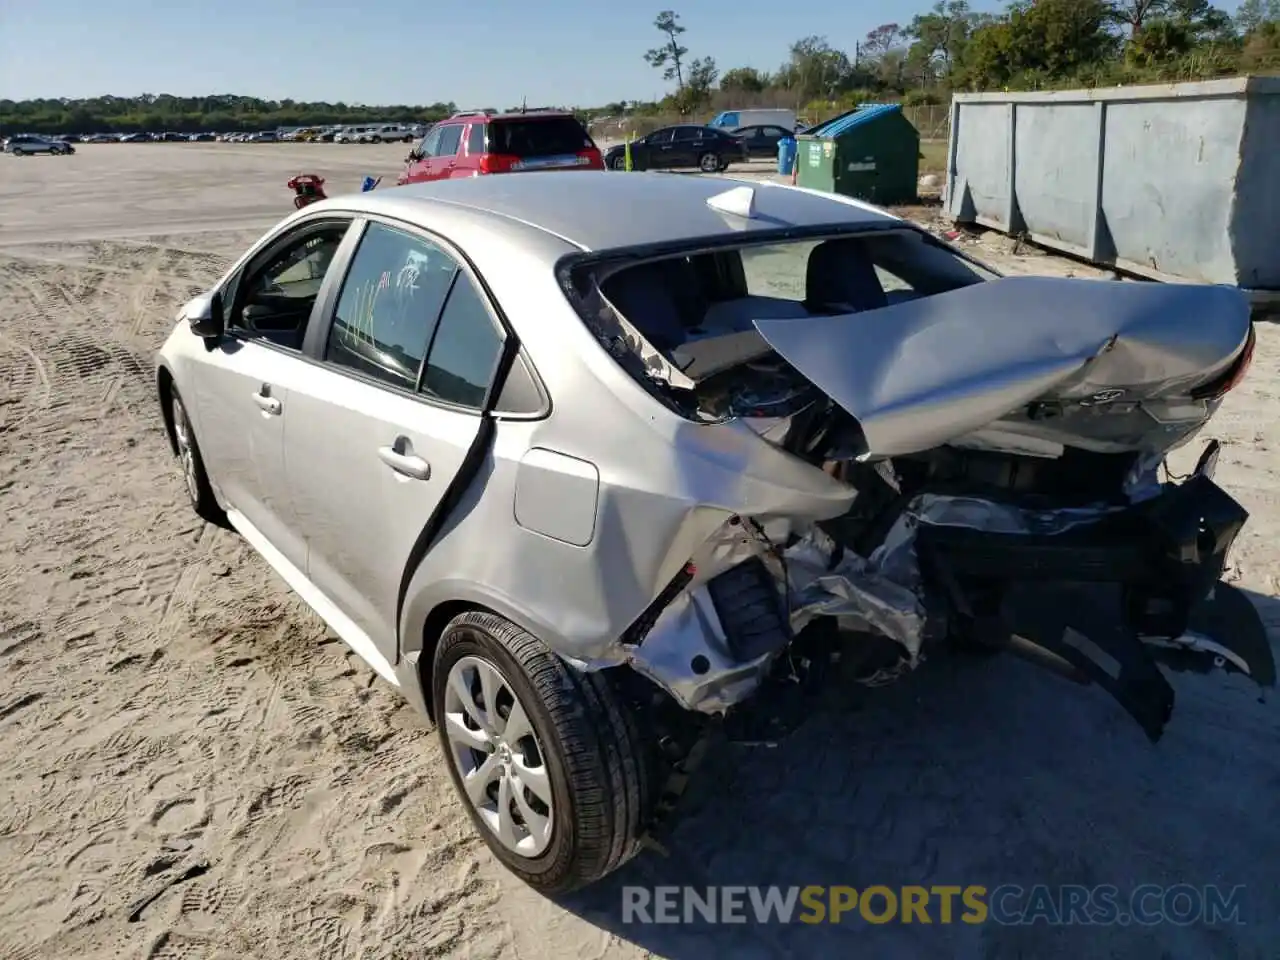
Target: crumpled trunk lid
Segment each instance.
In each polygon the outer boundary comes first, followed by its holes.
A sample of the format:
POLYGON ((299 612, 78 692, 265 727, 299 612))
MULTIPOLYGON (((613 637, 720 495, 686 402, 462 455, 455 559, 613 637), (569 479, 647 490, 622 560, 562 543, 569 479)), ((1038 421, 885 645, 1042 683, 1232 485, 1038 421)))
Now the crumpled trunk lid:
POLYGON ((927 450, 992 426, 1096 450, 1167 450, 1212 415, 1213 399, 1192 397, 1194 390, 1228 370, 1250 340, 1251 324, 1247 298, 1235 288, 1015 276, 978 284, 865 312, 813 318, 754 320, 757 330, 776 352, 858 421, 864 435, 866 457, 885 457, 927 450))

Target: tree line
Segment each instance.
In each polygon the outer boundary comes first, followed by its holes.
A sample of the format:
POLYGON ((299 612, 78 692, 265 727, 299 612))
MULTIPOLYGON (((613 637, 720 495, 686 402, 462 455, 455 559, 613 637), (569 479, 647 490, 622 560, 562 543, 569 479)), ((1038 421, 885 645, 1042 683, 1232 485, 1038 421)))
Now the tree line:
MULTIPOLYGON (((836 48, 818 34, 791 43, 786 60, 772 71, 745 65, 721 71, 712 54, 691 55, 678 12, 663 10, 654 20, 659 42, 642 55, 674 88, 659 102, 622 101, 578 109, 585 116, 635 114, 688 116, 727 107, 788 106, 811 117, 869 99, 900 99, 911 104, 943 103, 956 90, 1041 89, 1203 79, 1280 70, 1280 0, 1244 0, 1233 17, 1206 0, 1014 0, 1000 14, 975 13, 966 0, 940 0, 907 23, 879 24, 850 50, 836 48)), ((0 132, 73 133, 152 131, 201 132, 384 122, 431 122, 456 111, 456 103, 370 106, 224 95, 196 97, 145 94, 141 96, 15 101, 0 98, 0 132)))
POLYGON ((1013 0, 1002 13, 975 13, 966 0, 940 0, 905 24, 893 22, 876 26, 851 51, 835 48, 822 36, 809 36, 792 43, 787 60, 772 71, 741 65, 721 72, 712 55, 692 56, 683 41, 686 30, 675 10, 661 11, 653 23, 662 40, 642 56, 675 87, 659 104, 613 103, 603 107, 609 113, 658 111, 685 115, 733 106, 790 106, 812 115, 870 99, 898 98, 920 104, 945 102, 953 91, 1111 86, 1119 84, 1195 80, 1280 70, 1280 0, 1245 0, 1233 17, 1205 0, 1013 0))

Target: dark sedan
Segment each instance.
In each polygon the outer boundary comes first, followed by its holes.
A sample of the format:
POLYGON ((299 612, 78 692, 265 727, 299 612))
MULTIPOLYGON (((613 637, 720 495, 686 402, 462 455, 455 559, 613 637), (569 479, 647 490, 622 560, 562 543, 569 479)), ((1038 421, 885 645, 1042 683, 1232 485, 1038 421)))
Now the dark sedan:
POLYGON ((781 139, 795 136, 794 132, 778 125, 751 125, 734 130, 732 135, 742 141, 749 155, 754 158, 775 158, 778 153, 778 144, 781 139))
MULTIPOLYGON (((727 133, 710 127, 698 125, 679 125, 659 129, 631 143, 632 170, 662 170, 690 168, 709 173, 724 171, 732 162, 740 162, 747 159, 745 147, 738 139, 727 133)), ((625 145, 616 145, 605 154, 605 164, 608 169, 621 170, 625 168, 625 145)))

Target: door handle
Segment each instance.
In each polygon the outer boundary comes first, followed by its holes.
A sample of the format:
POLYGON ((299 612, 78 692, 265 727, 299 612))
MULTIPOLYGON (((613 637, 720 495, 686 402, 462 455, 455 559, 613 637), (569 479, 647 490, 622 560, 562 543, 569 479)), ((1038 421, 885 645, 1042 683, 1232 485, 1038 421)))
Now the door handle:
POLYGON ((280 400, 271 396, 270 386, 264 383, 258 392, 253 393, 253 399, 262 411, 270 415, 277 415, 281 413, 282 409, 282 405, 280 400))
POLYGON ((403 438, 398 438, 394 446, 383 446, 378 448, 378 456, 386 465, 399 474, 418 480, 429 480, 431 472, 429 463, 422 458, 414 454, 402 452, 403 446, 403 438))

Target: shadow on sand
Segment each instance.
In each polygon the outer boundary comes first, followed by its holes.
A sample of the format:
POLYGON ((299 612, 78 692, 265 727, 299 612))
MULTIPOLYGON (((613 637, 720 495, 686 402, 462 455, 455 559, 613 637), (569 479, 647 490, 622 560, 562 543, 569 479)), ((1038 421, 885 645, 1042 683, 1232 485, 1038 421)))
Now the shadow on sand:
MULTIPOLYGON (((1272 957, 1280 937, 1280 819, 1276 815, 1280 784, 1280 712, 1261 700, 1257 686, 1239 675, 1172 674, 1178 702, 1162 742, 1152 747, 1136 724, 1099 688, 1077 686, 1007 655, 990 660, 959 657, 936 659, 894 686, 877 689, 832 685, 805 725, 776 747, 731 747, 704 764, 670 844, 669 858, 647 852, 611 878, 560 903, 583 918, 662 957, 686 960, 720 957, 1029 958, 1130 957, 1141 958, 1272 957), (942 924, 937 900, 930 901, 931 924, 870 924, 853 912, 839 924, 657 924, 627 922, 622 910, 624 886, 809 885, 878 885, 1115 885, 1122 910, 1139 884, 1243 887, 1239 924, 1073 925, 942 924)), ((1250 593, 1266 622, 1273 649, 1280 647, 1280 600, 1250 593)))

